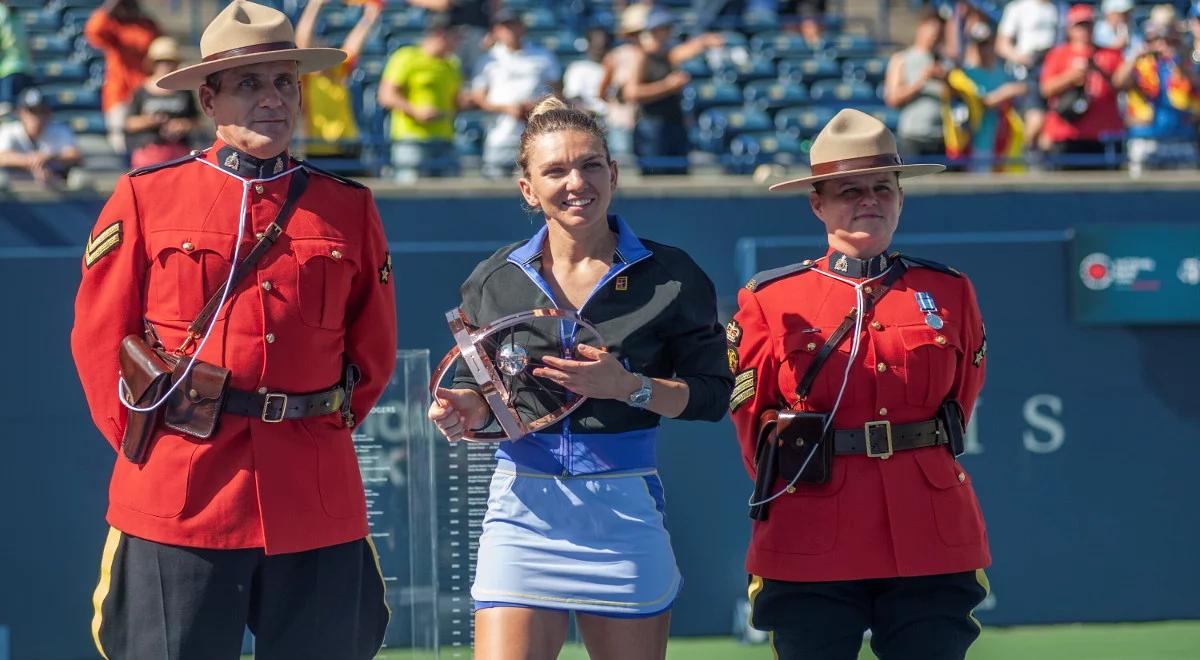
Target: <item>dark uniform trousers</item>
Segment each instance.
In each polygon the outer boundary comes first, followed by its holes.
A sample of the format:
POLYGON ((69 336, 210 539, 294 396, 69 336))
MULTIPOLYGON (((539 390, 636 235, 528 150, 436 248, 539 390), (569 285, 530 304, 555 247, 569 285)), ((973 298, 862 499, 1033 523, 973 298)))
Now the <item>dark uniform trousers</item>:
POLYGON ((245 627, 255 635, 256 660, 356 660, 373 658, 381 646, 389 618, 382 577, 374 550, 366 539, 302 552, 268 556, 260 549, 203 549, 162 544, 126 535, 114 529, 110 533, 94 602, 96 609, 92 630, 98 648, 107 660, 234 660, 240 657, 245 627))
POLYGON ((971 612, 988 595, 986 578, 981 570, 939 575, 830 582, 785 582, 751 576, 751 625, 769 633, 775 656, 780 660, 854 660, 858 657, 865 630, 871 629, 870 647, 881 660, 962 660, 980 632, 980 625, 971 612))

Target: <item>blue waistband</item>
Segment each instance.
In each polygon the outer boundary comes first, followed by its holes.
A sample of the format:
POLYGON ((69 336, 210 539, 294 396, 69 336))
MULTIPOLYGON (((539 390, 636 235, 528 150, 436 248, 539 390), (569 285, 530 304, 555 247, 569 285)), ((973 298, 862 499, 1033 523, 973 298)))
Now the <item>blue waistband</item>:
POLYGON ((496 458, 524 469, 548 474, 575 475, 609 472, 618 470, 653 469, 656 465, 656 438, 659 430, 654 428, 607 434, 530 434, 516 441, 501 442, 496 451, 496 458))

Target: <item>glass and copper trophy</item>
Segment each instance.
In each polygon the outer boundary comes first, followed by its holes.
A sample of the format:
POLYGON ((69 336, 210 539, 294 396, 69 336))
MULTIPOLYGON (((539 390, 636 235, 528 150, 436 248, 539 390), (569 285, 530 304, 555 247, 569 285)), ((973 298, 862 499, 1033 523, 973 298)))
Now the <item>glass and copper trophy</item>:
POLYGON ((445 314, 455 344, 433 371, 429 394, 436 399, 438 388, 468 388, 477 390, 488 404, 495 418, 494 424, 479 430, 468 430, 463 439, 473 441, 515 440, 553 425, 574 411, 586 398, 571 392, 557 383, 534 374, 545 356, 575 358, 575 346, 585 344, 602 350, 606 347, 596 328, 573 311, 550 308, 540 308, 505 316, 478 328, 473 327, 461 309, 456 307, 445 314))

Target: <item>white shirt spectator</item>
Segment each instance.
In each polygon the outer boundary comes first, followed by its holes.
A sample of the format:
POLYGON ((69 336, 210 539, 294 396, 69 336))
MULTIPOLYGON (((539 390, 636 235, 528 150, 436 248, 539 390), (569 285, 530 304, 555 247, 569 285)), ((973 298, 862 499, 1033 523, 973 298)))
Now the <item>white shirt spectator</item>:
POLYGON ((607 109, 606 103, 599 97, 599 89, 603 76, 603 64, 589 60, 578 60, 569 64, 563 78, 563 96, 569 100, 578 100, 585 109, 599 116, 605 116, 607 109))
POLYGON ((1046 52, 1057 43, 1059 31, 1059 11, 1056 3, 1048 0, 1015 0, 1005 7, 998 29, 998 34, 1012 39, 1015 50, 1023 56, 1046 52))
MULTIPOLYGON (((507 105, 527 102, 551 91, 551 85, 561 79, 562 71, 557 59, 548 51, 536 45, 524 43, 519 51, 511 51, 502 44, 497 44, 480 60, 478 72, 472 82, 472 89, 477 90, 486 89, 488 104, 507 105)), ((517 147, 525 123, 507 115, 495 116, 486 138, 485 148, 517 147)))
POLYGON ((76 146, 75 136, 68 126, 58 121, 51 121, 46 125, 37 141, 32 140, 20 122, 12 121, 0 125, 0 151, 12 152, 25 154, 39 152, 51 156, 60 154, 63 150, 76 146))

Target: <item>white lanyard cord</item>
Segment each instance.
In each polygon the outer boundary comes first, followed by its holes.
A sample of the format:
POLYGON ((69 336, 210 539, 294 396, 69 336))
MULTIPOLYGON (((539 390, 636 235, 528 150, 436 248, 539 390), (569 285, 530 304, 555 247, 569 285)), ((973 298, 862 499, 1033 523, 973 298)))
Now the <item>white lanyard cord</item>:
POLYGON ((822 436, 812 447, 799 468, 786 486, 770 496, 755 502, 751 496, 747 506, 757 506, 768 503, 786 493, 793 488, 811 461, 829 429, 841 404, 848 382, 851 370, 855 363, 861 347, 861 339, 864 311, 865 297, 861 287, 884 276, 890 268, 876 276, 857 282, 834 275, 814 268, 813 271, 852 286, 855 290, 856 298, 856 315, 850 353, 843 375, 843 379, 833 406, 822 429, 822 436))
POLYGON ((232 265, 223 288, 221 298, 210 319, 204 334, 192 354, 194 358, 189 361, 183 373, 157 401, 144 407, 135 406, 127 401, 128 386, 123 377, 118 376, 118 399, 124 407, 133 412, 150 412, 161 406, 187 378, 196 363, 195 357, 200 355, 216 325, 219 310, 223 308, 229 296, 233 283, 234 274, 239 263, 240 248, 243 240, 248 211, 249 190, 252 184, 269 182, 285 176, 301 168, 297 166, 266 179, 247 179, 231 174, 214 164, 202 159, 197 160, 241 181, 243 189, 238 216, 238 232, 232 259, 232 265))

